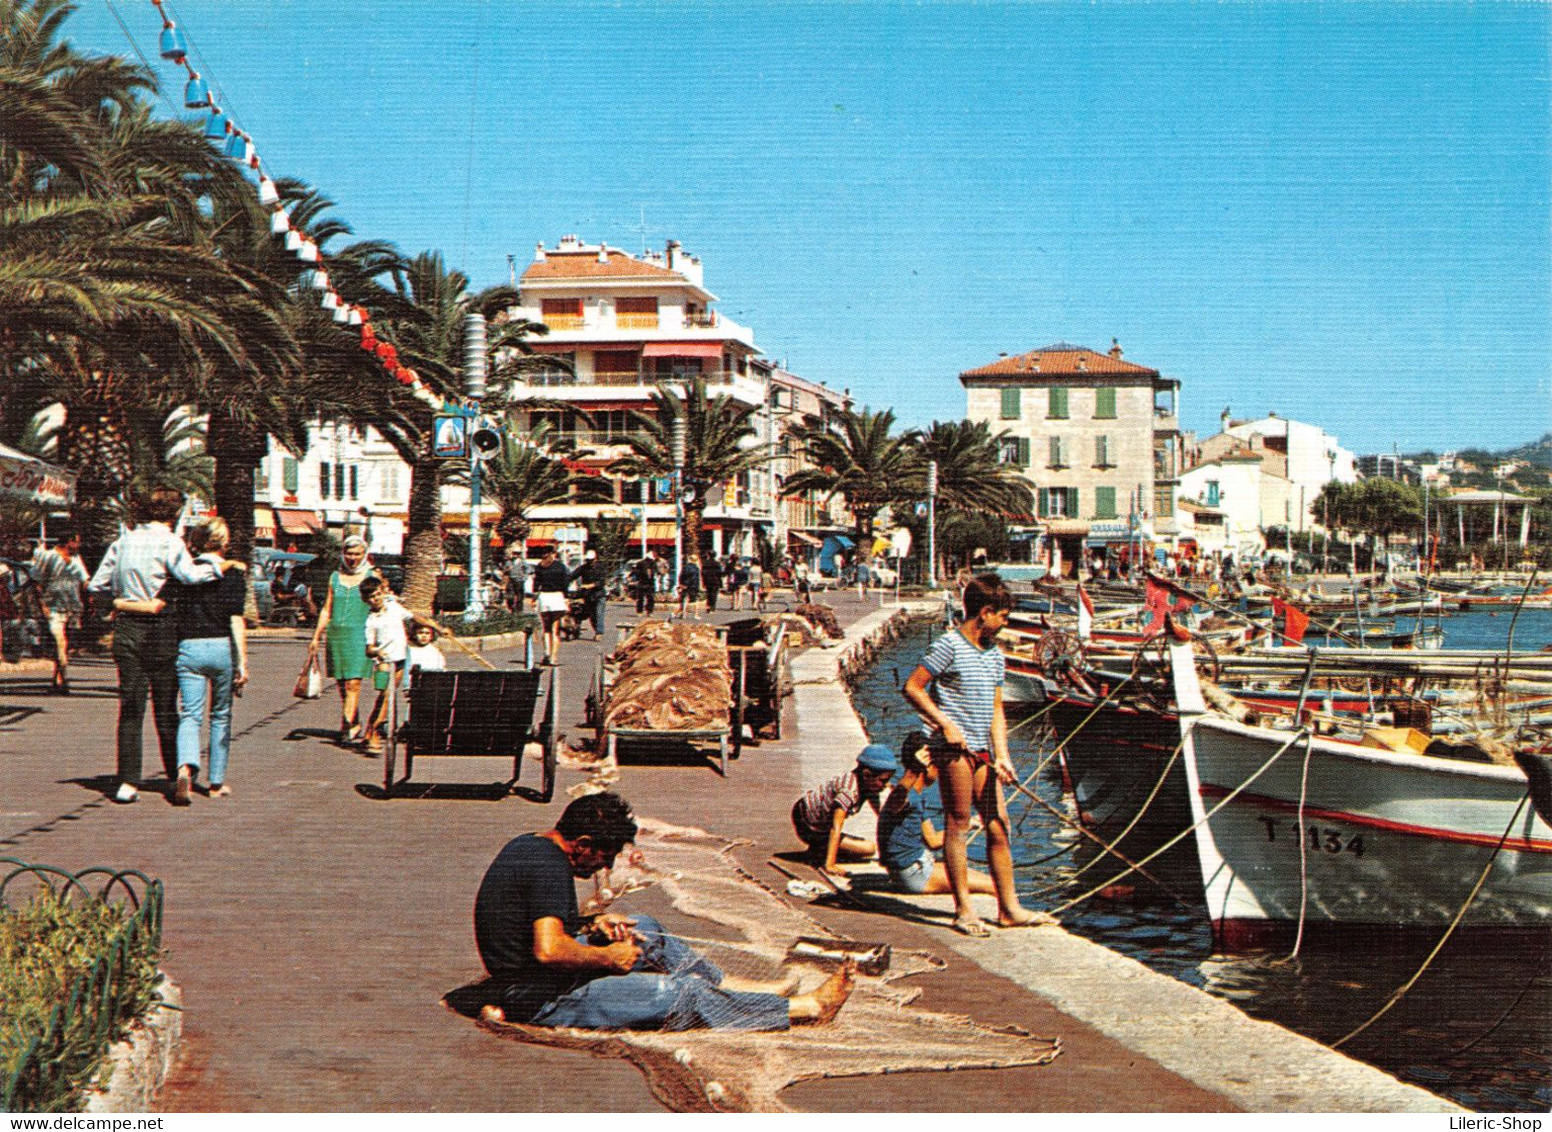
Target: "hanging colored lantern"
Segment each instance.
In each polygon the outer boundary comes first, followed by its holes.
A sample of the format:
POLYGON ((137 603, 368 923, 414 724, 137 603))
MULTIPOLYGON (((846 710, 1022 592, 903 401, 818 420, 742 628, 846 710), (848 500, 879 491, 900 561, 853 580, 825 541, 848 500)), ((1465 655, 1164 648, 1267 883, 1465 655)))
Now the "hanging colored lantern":
POLYGON ((303 237, 294 229, 288 228, 285 243, 286 250, 295 253, 300 254, 304 245, 303 237))
POLYGON ((191 72, 185 90, 185 106, 189 109, 199 109, 209 106, 211 102, 208 86, 197 72, 191 72))
POLYGON ((330 281, 326 270, 319 269, 308 273, 310 287, 315 290, 328 290, 330 281))
POLYGON ((317 262, 319 253, 316 243, 309 238, 304 238, 301 249, 297 253, 300 259, 306 262, 317 262))
POLYGON ((343 325, 347 323, 349 319, 349 313, 343 305, 335 309, 332 316, 334 323, 343 325))
POLYGON ((179 28, 172 24, 168 24, 163 27, 160 37, 160 51, 161 57, 179 64, 183 63, 187 55, 187 47, 185 38, 179 28))
POLYGON ((356 326, 361 325, 363 321, 360 308, 356 306, 348 308, 347 317, 349 325, 356 326))
POLYGON ((245 143, 242 134, 234 131, 228 135, 223 151, 226 157, 239 160, 245 156, 245 143))
POLYGON ((417 372, 412 369, 405 368, 402 372, 405 376, 403 380, 406 385, 416 385, 420 380, 417 372))
POLYGON ((397 356, 397 350, 391 343, 381 342, 376 346, 374 351, 378 358, 387 366, 391 366, 396 362, 397 356))
POLYGON ((339 300, 337 294, 331 290, 325 293, 320 301, 320 305, 322 309, 333 311, 339 307, 339 300))
POLYGON ((243 146, 243 152, 241 156, 242 162, 252 168, 256 168, 256 151, 250 136, 242 134, 243 146))
POLYGON ((375 348, 378 343, 372 328, 369 324, 365 324, 362 329, 361 338, 361 345, 363 349, 375 352, 375 348))
POLYGON ((227 115, 217 106, 211 105, 211 114, 207 121, 205 132, 206 140, 219 141, 226 137, 230 128, 230 121, 227 115))
POLYGON ((280 234, 290 231, 289 215, 282 209, 277 209, 271 214, 270 229, 273 234, 280 234))
POLYGON ((404 367, 395 367, 393 372, 396 379, 402 384, 407 386, 412 384, 414 380, 414 375, 412 371, 404 367))
POLYGON ((258 185, 258 195, 261 205, 272 205, 278 203, 279 199, 278 191, 273 181, 266 176, 261 174, 258 185))

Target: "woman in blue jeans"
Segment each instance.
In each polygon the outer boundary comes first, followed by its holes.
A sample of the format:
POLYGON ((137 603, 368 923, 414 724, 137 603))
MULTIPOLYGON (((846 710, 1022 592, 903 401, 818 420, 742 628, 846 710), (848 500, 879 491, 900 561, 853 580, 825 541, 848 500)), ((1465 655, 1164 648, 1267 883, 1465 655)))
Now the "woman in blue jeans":
MULTIPOLYGON (((210 797, 225 798, 232 793, 226 782, 233 695, 248 682, 247 649, 243 609, 245 594, 244 576, 239 573, 225 572, 218 581, 195 586, 177 586, 175 620, 179 642, 176 669, 180 692, 180 714, 177 734, 178 774, 173 797, 174 805, 188 805, 201 764, 200 745, 208 694, 210 725, 208 780, 210 797)), ((210 516, 194 525, 186 535, 187 546, 196 559, 221 565, 228 542, 228 528, 222 519, 210 516)))

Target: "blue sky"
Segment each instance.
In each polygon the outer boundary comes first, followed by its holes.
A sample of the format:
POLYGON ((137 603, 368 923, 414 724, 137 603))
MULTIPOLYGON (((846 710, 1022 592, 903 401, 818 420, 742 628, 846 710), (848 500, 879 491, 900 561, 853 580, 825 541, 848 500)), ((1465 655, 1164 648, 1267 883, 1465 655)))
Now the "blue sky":
MULTIPOLYGON (((675 237, 704 261, 707 285, 771 357, 915 424, 964 415, 959 371, 1061 339, 1105 350, 1118 337, 1128 358, 1182 380, 1182 426, 1211 434, 1225 405, 1240 417, 1273 411, 1323 425, 1356 451, 1522 443, 1552 428, 1552 87, 1548 87, 1552 8, 1544 4, 614 4, 304 0, 181 0, 170 7, 271 171, 319 186, 360 236, 392 240, 409 253, 435 247, 484 287, 566 232, 637 251, 675 237)), ((84 0, 65 32, 83 49, 130 54, 115 9, 153 60, 158 20, 145 0, 84 0)), ((180 73, 155 60, 175 102, 180 73)))

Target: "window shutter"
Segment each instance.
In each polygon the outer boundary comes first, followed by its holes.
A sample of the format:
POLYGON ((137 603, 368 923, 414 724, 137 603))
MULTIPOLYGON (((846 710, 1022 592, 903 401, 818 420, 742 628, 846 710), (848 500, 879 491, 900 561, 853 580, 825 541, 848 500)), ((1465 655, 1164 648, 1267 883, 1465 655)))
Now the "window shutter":
POLYGON ((1020 467, 1028 467, 1031 463, 1030 440, 1027 438, 1017 438, 1017 462, 1020 467))
POLYGON ((283 463, 283 490, 288 493, 295 494, 299 488, 299 466, 297 461, 290 457, 285 457, 283 463))
POLYGON ((1038 489, 1038 493, 1037 512, 1040 517, 1046 517, 1050 515, 1050 489, 1042 487, 1038 489))
POLYGON ((1069 516, 1076 518, 1081 516, 1080 500, 1080 493, 1078 488, 1074 487, 1068 489, 1068 503, 1069 507, 1068 512, 1069 516))
POLYGON ((1000 415, 1002 420, 1017 420, 1021 418, 1021 389, 1017 387, 1010 387, 1001 389, 1001 404, 1000 415))
POLYGON ((1053 468, 1057 468, 1061 467, 1061 439, 1055 436, 1048 438, 1048 465, 1053 468))
POLYGON ((1109 466, 1108 437, 1104 436, 1097 436, 1095 439, 1095 464, 1101 467, 1109 466))
POLYGON ((1095 487, 1095 517, 1101 519, 1116 519, 1116 489, 1112 487, 1095 487))
POLYGON ((320 496, 325 499, 329 498, 331 487, 331 465, 326 462, 320 464, 320 496))
POLYGON ((1052 386, 1048 391, 1048 417, 1054 419, 1064 419, 1068 417, 1068 389, 1052 386))
POLYGON ((1096 402, 1095 417, 1102 419, 1113 419, 1117 417, 1116 402, 1116 390, 1112 388, 1098 388, 1096 392, 1096 402))
POLYGON ((349 467, 349 498, 354 499, 358 498, 358 466, 354 464, 349 467))

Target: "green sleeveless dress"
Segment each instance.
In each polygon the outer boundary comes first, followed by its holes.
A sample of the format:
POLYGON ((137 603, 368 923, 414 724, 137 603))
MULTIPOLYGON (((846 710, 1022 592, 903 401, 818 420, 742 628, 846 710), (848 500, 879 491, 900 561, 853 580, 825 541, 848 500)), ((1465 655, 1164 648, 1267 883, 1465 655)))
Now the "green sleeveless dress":
POLYGON ((341 582, 339 572, 334 572, 329 579, 332 607, 327 633, 328 651, 328 675, 335 680, 365 679, 371 675, 372 665, 365 652, 365 623, 369 610, 359 593, 359 586, 347 586, 341 582))

